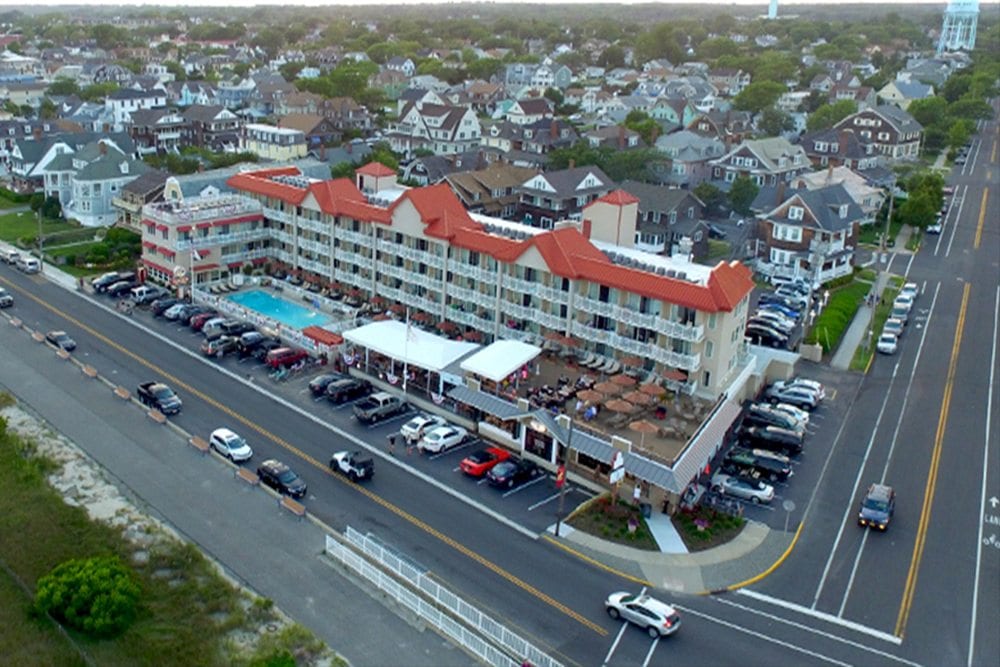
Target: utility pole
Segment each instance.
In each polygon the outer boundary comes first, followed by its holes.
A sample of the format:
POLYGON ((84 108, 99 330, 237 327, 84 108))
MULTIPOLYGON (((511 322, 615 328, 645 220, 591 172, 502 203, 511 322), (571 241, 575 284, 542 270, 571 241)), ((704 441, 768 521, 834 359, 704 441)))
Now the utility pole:
POLYGON ((37 234, 38 246, 39 262, 44 264, 43 246, 42 223, 42 209, 41 207, 37 210, 38 228, 38 236, 37 234))
POLYGON ((568 469, 568 462, 571 449, 571 443, 573 432, 574 420, 572 415, 570 415, 566 449, 563 459, 562 468, 562 477, 561 481, 555 533, 556 538, 560 536, 560 529, 564 514, 565 497, 566 493, 568 469))

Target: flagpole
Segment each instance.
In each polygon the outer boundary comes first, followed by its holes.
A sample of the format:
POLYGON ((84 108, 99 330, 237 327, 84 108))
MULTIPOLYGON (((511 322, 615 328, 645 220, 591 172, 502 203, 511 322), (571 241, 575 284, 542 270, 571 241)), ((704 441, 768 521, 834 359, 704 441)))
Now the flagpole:
POLYGON ((406 322, 404 348, 404 362, 402 386, 403 391, 405 396, 407 390, 408 370, 408 344, 411 333, 410 312, 409 306, 406 310, 406 322))

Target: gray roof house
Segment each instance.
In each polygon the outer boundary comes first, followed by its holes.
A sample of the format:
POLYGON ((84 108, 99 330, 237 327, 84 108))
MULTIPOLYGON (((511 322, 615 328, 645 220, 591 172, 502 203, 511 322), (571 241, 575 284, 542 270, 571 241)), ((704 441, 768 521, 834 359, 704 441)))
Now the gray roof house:
POLYGON ((551 229, 556 221, 568 219, 581 219, 583 208, 592 202, 609 193, 615 186, 614 182, 597 166, 586 166, 537 174, 516 188, 519 198, 516 216, 526 224, 545 229, 551 229))
POLYGON ((891 160, 917 159, 919 152, 923 128, 909 113, 894 105, 881 105, 860 111, 845 118, 835 125, 835 129, 855 132, 863 144, 873 146, 876 152, 891 160))
POLYGON ((709 160, 715 159, 725 154, 725 146, 721 140, 708 136, 704 136, 690 130, 681 131, 658 137, 655 142, 655 148, 664 154, 669 160, 661 169, 657 169, 657 177, 661 183, 688 188, 692 188, 709 179, 711 174, 709 160))
POLYGON ((58 196, 65 217, 76 219, 85 226, 91 227, 111 225, 117 221, 117 211, 112 205, 112 201, 128 183, 151 169, 146 164, 130 157, 107 141, 96 141, 73 153, 63 153, 57 156, 48 164, 45 176, 46 196, 58 196))
POLYGON ((703 219, 704 204, 689 191, 658 185, 628 180, 620 183, 620 188, 639 199, 635 248, 658 254, 691 254, 695 260, 705 257, 708 252, 708 228, 703 219))

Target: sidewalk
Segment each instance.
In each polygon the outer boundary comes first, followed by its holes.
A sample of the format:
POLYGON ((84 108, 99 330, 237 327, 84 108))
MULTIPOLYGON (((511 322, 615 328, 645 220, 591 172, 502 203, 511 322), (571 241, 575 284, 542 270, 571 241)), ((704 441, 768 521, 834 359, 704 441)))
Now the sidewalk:
MULTIPOLYGON (((856 350, 865 340, 874 315, 875 308, 866 304, 862 303, 847 330, 844 334, 836 351, 830 361, 831 367, 838 370, 848 370, 856 350)), ((876 296, 879 300, 888 282, 889 275, 887 271, 879 271, 877 278, 872 291, 876 296)), ((904 236, 901 232, 900 237, 904 236)))

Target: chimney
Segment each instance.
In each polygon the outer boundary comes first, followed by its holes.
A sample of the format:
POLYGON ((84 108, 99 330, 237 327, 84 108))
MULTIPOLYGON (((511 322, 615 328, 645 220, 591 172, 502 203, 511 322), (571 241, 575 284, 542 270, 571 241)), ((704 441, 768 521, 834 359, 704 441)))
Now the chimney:
POLYGON ((319 149, 319 157, 320 161, 326 161, 326 148, 325 144, 320 144, 319 149))
POLYGON ((777 185, 776 204, 780 204, 784 201, 785 191, 785 183, 782 179, 777 185))
POLYGON ((556 119, 552 118, 550 125, 550 140, 554 141, 558 136, 558 123, 556 119))
POLYGON ((831 182, 833 178, 834 168, 834 164, 831 162, 829 165, 827 175, 827 182, 829 183, 831 182))
POLYGON ((625 130, 625 126, 619 126, 618 131, 618 150, 624 150, 626 146, 625 130))
POLYGON ((588 219, 584 219, 582 222, 581 232, 585 238, 590 239, 591 237, 591 230, 592 222, 588 219))
POLYGON ((575 167, 575 159, 570 158, 568 165, 568 169, 574 169, 575 167))
POLYGON ((39 124, 33 127, 32 132, 33 139, 37 141, 42 139, 42 128, 39 124))
POLYGON ((107 146, 105 142, 101 141, 100 143, 99 141, 99 152, 102 156, 107 154, 107 146))

